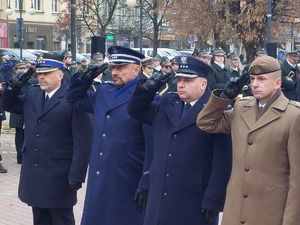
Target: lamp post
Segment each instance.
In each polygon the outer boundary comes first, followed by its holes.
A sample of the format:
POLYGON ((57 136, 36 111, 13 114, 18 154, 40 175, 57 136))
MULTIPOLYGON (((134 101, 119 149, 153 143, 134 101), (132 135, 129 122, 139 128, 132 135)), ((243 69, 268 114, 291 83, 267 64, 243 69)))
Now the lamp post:
MULTIPOLYGON (((143 32, 142 25, 142 0, 139 0, 139 18, 140 16, 139 25, 139 43, 138 43, 139 45, 140 53, 142 53, 142 36, 143 32)), ((135 7, 137 4, 137 0, 127 0, 127 3, 128 7, 135 7)))
MULTIPOLYGON (((20 14, 19 18, 16 19, 16 28, 18 35, 17 34, 19 45, 20 43, 20 60, 24 59, 23 58, 22 55, 24 35, 24 29, 23 12, 23 0, 18 0, 19 4, 19 8, 20 14)), ((33 5, 33 1, 31 0, 31 8, 29 9, 29 13, 30 15, 34 15, 36 11, 35 10, 33 5)), ((8 16, 13 14, 13 11, 10 6, 10 0, 9 3, 7 10, 6 8, 6 13, 8 16)))
POLYGON ((271 43, 271 16, 272 16, 271 12, 271 8, 272 0, 268 0, 267 9, 267 43, 271 43))

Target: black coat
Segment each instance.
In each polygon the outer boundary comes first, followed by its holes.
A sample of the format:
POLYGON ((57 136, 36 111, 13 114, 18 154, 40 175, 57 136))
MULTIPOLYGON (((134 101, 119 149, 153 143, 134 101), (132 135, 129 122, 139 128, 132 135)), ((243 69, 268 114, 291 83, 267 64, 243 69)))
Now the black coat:
POLYGON ((299 70, 297 66, 294 69, 286 60, 281 64, 282 76, 282 82, 281 86, 283 94, 289 99, 292 100, 297 100, 297 91, 297 86, 299 82, 299 70), (289 74, 291 75, 290 78, 292 79, 287 78, 288 73, 289 74))
POLYGON ((215 63, 211 64, 213 71, 209 74, 208 79, 208 86, 209 86, 211 90, 218 89, 224 89, 231 76, 229 69, 225 68, 223 69, 218 65, 215 63))
POLYGON ((67 91, 67 84, 62 81, 62 85, 48 101, 42 109, 42 103, 45 97, 45 93, 38 85, 30 87, 25 95, 19 95, 20 90, 8 90, 7 85, 3 92, 3 106, 4 110, 11 112, 24 114, 25 130, 25 136, 22 163, 19 186, 19 197, 21 201, 33 207, 46 208, 69 208, 76 204, 77 200, 76 193, 68 189, 68 180, 79 182, 84 182, 91 150, 92 125, 90 114, 84 113, 75 109, 64 99, 67 91))

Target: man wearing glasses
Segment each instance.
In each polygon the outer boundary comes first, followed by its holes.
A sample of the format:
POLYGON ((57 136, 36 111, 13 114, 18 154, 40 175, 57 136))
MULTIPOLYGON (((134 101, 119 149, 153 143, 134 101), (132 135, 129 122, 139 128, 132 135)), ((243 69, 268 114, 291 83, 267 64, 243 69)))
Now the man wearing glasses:
POLYGON ((297 65, 299 61, 299 52, 296 50, 290 52, 286 55, 286 59, 284 61, 281 65, 282 75, 282 83, 281 85, 282 91, 287 98, 291 100, 295 100, 299 101, 300 99, 296 96, 300 94, 300 87, 297 88, 299 81, 299 69, 297 65))

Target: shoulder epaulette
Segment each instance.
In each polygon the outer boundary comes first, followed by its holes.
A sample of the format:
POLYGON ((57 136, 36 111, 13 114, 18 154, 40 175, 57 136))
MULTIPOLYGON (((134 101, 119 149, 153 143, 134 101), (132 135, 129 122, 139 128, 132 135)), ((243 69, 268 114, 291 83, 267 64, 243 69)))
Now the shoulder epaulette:
POLYGON ((300 102, 291 100, 290 99, 289 104, 294 106, 300 108, 300 102))

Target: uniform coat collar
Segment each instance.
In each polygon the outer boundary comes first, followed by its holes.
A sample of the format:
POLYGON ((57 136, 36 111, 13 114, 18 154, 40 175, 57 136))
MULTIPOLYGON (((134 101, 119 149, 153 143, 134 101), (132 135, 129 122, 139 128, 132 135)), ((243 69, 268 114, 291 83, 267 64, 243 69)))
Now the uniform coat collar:
POLYGON ((256 115, 257 105, 256 99, 255 98, 251 98, 251 100, 245 104, 244 108, 242 110, 241 115, 243 119, 249 128, 250 129, 250 133, 270 123, 275 120, 276 120, 281 117, 281 112, 285 111, 288 105, 289 101, 282 93, 269 107, 267 111, 262 115, 258 121, 256 121, 256 117, 252 115, 256 115))
POLYGON ((204 107, 208 100, 210 95, 211 95, 211 90, 207 89, 204 94, 185 115, 182 119, 181 116, 182 110, 184 106, 184 103, 179 97, 172 100, 169 104, 164 107, 165 112, 169 120, 171 121, 175 128, 174 132, 175 131, 179 130, 191 125, 194 125, 197 117, 199 113, 204 107))

